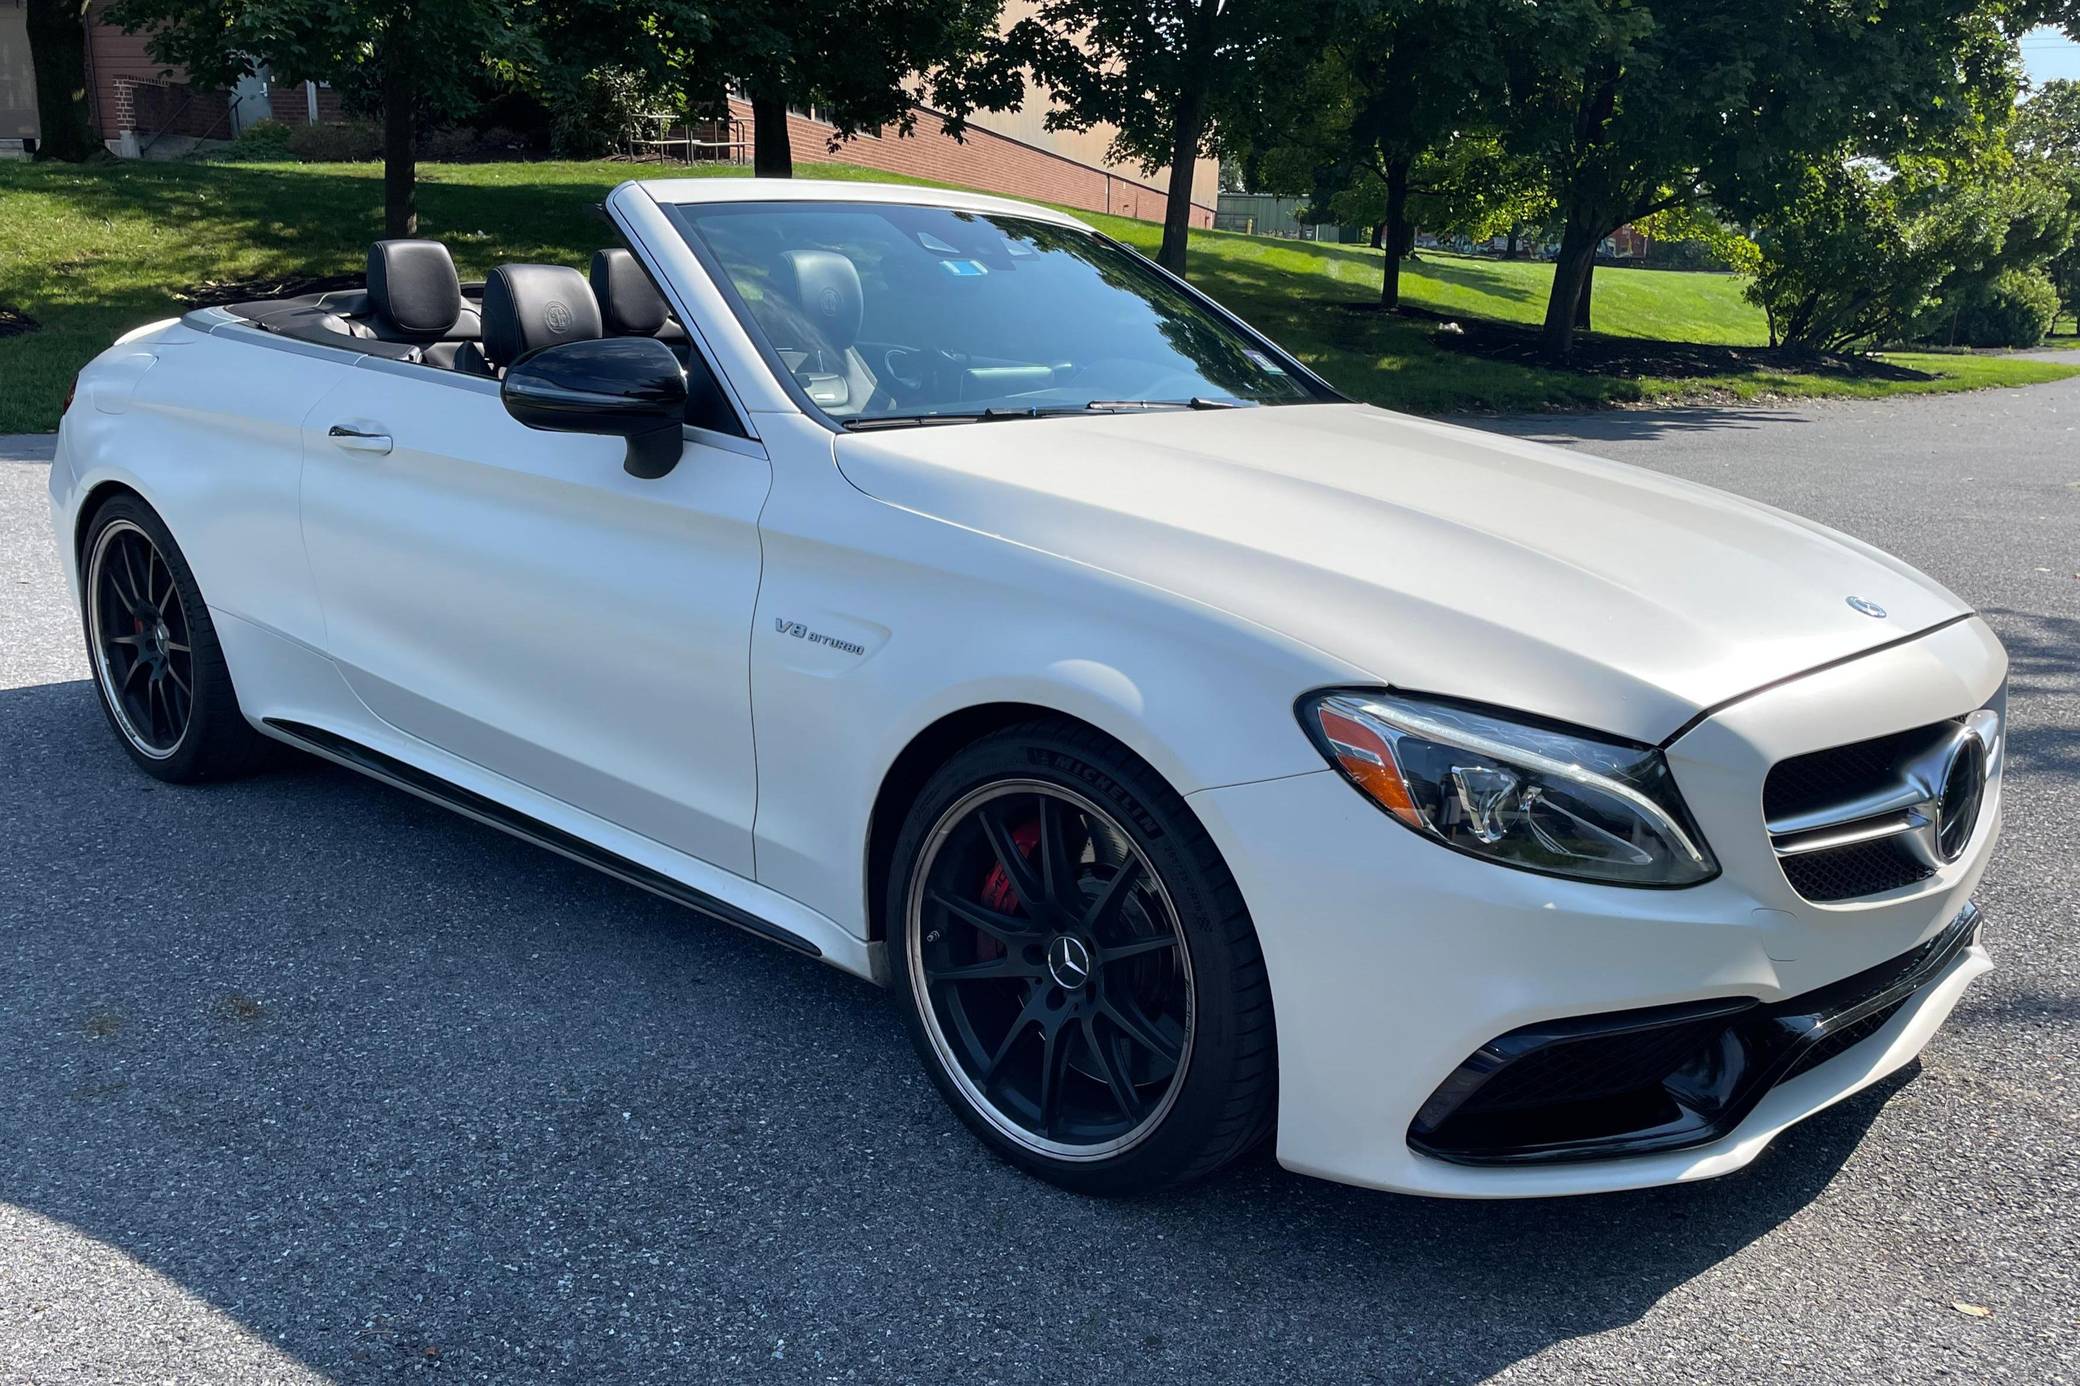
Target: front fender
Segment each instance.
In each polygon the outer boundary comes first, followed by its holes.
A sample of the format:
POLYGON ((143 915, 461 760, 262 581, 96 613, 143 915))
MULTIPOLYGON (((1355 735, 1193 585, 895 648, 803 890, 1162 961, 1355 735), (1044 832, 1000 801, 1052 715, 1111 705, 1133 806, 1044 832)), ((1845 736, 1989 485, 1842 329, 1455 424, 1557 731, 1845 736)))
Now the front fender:
POLYGON ((863 848, 880 784, 917 735, 952 713, 989 704, 1023 704, 1060 713, 1098 728, 1143 757, 1178 793, 1322 769, 1322 761, 1293 718, 1293 699, 1306 689, 1361 676, 1309 646, 1185 598, 866 497, 839 481, 814 504, 785 495, 815 487, 780 487, 762 520, 766 569, 752 635, 752 675, 758 751, 757 872, 761 883, 803 901, 865 938, 870 916, 863 848))

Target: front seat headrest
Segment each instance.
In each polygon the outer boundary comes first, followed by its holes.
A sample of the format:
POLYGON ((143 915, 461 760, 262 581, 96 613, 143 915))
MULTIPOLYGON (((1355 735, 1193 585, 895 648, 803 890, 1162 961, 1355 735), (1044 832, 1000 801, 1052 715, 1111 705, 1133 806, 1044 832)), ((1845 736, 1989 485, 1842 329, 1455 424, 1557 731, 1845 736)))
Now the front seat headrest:
POLYGON ((404 333, 437 336, 448 332, 461 316, 462 300, 459 278, 448 249, 438 241, 423 239, 396 239, 374 242, 369 251, 367 265, 367 291, 369 306, 378 318, 404 333))
POLYGON ((791 297, 835 349, 842 351, 851 347, 857 339, 863 314, 863 296, 858 270, 852 261, 842 254, 824 250, 798 250, 786 252, 782 258, 792 278, 791 297))
POLYGON ((562 342, 598 339, 603 335, 600 311, 584 276, 564 265, 516 264, 497 267, 487 279, 483 302, 483 354, 495 367, 508 368, 528 352, 562 342))
POLYGON ((600 308, 605 334, 615 336, 651 336, 662 330, 670 314, 666 303, 631 252, 620 248, 596 250, 590 265, 590 285, 600 308))

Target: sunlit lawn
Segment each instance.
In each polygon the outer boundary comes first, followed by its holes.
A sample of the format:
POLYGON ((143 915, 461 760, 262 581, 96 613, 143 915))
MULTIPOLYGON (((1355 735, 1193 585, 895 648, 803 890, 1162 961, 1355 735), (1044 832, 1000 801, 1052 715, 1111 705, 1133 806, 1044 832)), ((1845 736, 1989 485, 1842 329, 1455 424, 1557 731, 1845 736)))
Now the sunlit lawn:
MULTIPOLYGON (((72 373, 125 329, 182 311, 174 293, 207 283, 358 270, 381 227, 381 171, 374 165, 127 163, 86 166, 0 164, 0 303, 38 321, 37 331, 0 339, 0 431, 51 429, 72 373)), ((1691 397, 1882 393, 2023 383, 2074 373, 2077 367, 1999 357, 1950 356, 1894 358, 1937 378, 1904 382, 1761 370, 1721 377, 1632 380, 1495 361, 1439 348, 1436 323, 1353 310, 1376 301, 1381 259, 1370 249, 1199 232, 1191 248, 1193 280, 1289 346, 1349 395, 1391 407, 1433 412, 1470 408, 1521 409, 1691 397)), ((615 239, 594 208, 617 182, 659 173, 654 167, 602 162, 431 165, 421 168, 421 233, 446 240, 467 277, 509 260, 586 264, 592 250, 615 239)), ((1599 269, 1594 319, 1598 333, 1739 347, 1763 343, 1763 322, 1731 275, 1599 269)), ((1446 317, 1534 324, 1542 317, 1550 266, 1429 253, 1403 271, 1406 302, 1446 317)), ((1154 224, 1089 215, 1104 230, 1152 252, 1161 234, 1154 224)), ((802 176, 887 180, 888 175, 843 166, 809 165, 802 176)), ((702 169, 705 176, 742 176, 744 169, 702 169)))

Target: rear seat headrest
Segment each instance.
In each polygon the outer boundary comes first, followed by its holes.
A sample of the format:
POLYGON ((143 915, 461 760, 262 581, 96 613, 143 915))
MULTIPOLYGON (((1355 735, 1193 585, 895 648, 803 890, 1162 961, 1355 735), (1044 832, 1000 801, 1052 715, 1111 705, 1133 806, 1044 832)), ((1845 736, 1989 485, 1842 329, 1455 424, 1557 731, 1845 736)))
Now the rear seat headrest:
POLYGON ((598 339, 603 335, 600 311, 585 277, 569 266, 514 264, 497 267, 486 281, 482 312, 484 356, 496 367, 507 368, 528 352, 561 342, 598 339))
POLYGON ((596 251, 590 265, 590 284, 600 308, 605 334, 651 336, 663 328, 668 318, 668 306, 630 250, 615 248, 596 251))
POLYGON ((406 333, 438 336, 451 330, 462 312, 462 298, 459 278, 450 255, 444 244, 423 238, 376 241, 370 248, 367 265, 367 292, 369 307, 378 318, 406 333))

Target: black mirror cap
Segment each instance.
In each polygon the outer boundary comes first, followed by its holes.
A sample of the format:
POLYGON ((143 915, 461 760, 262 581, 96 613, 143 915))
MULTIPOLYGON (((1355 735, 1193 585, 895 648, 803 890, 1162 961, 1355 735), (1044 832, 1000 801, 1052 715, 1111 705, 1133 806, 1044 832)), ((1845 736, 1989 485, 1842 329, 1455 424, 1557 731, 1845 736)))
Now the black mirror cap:
POLYGON ((631 475, 651 479, 665 475, 679 459, 688 395, 685 372, 670 348, 654 338, 626 337, 573 341, 545 347, 528 354, 509 367, 501 385, 501 399, 509 414, 528 427, 542 430, 620 436, 629 440, 624 466, 631 475))

